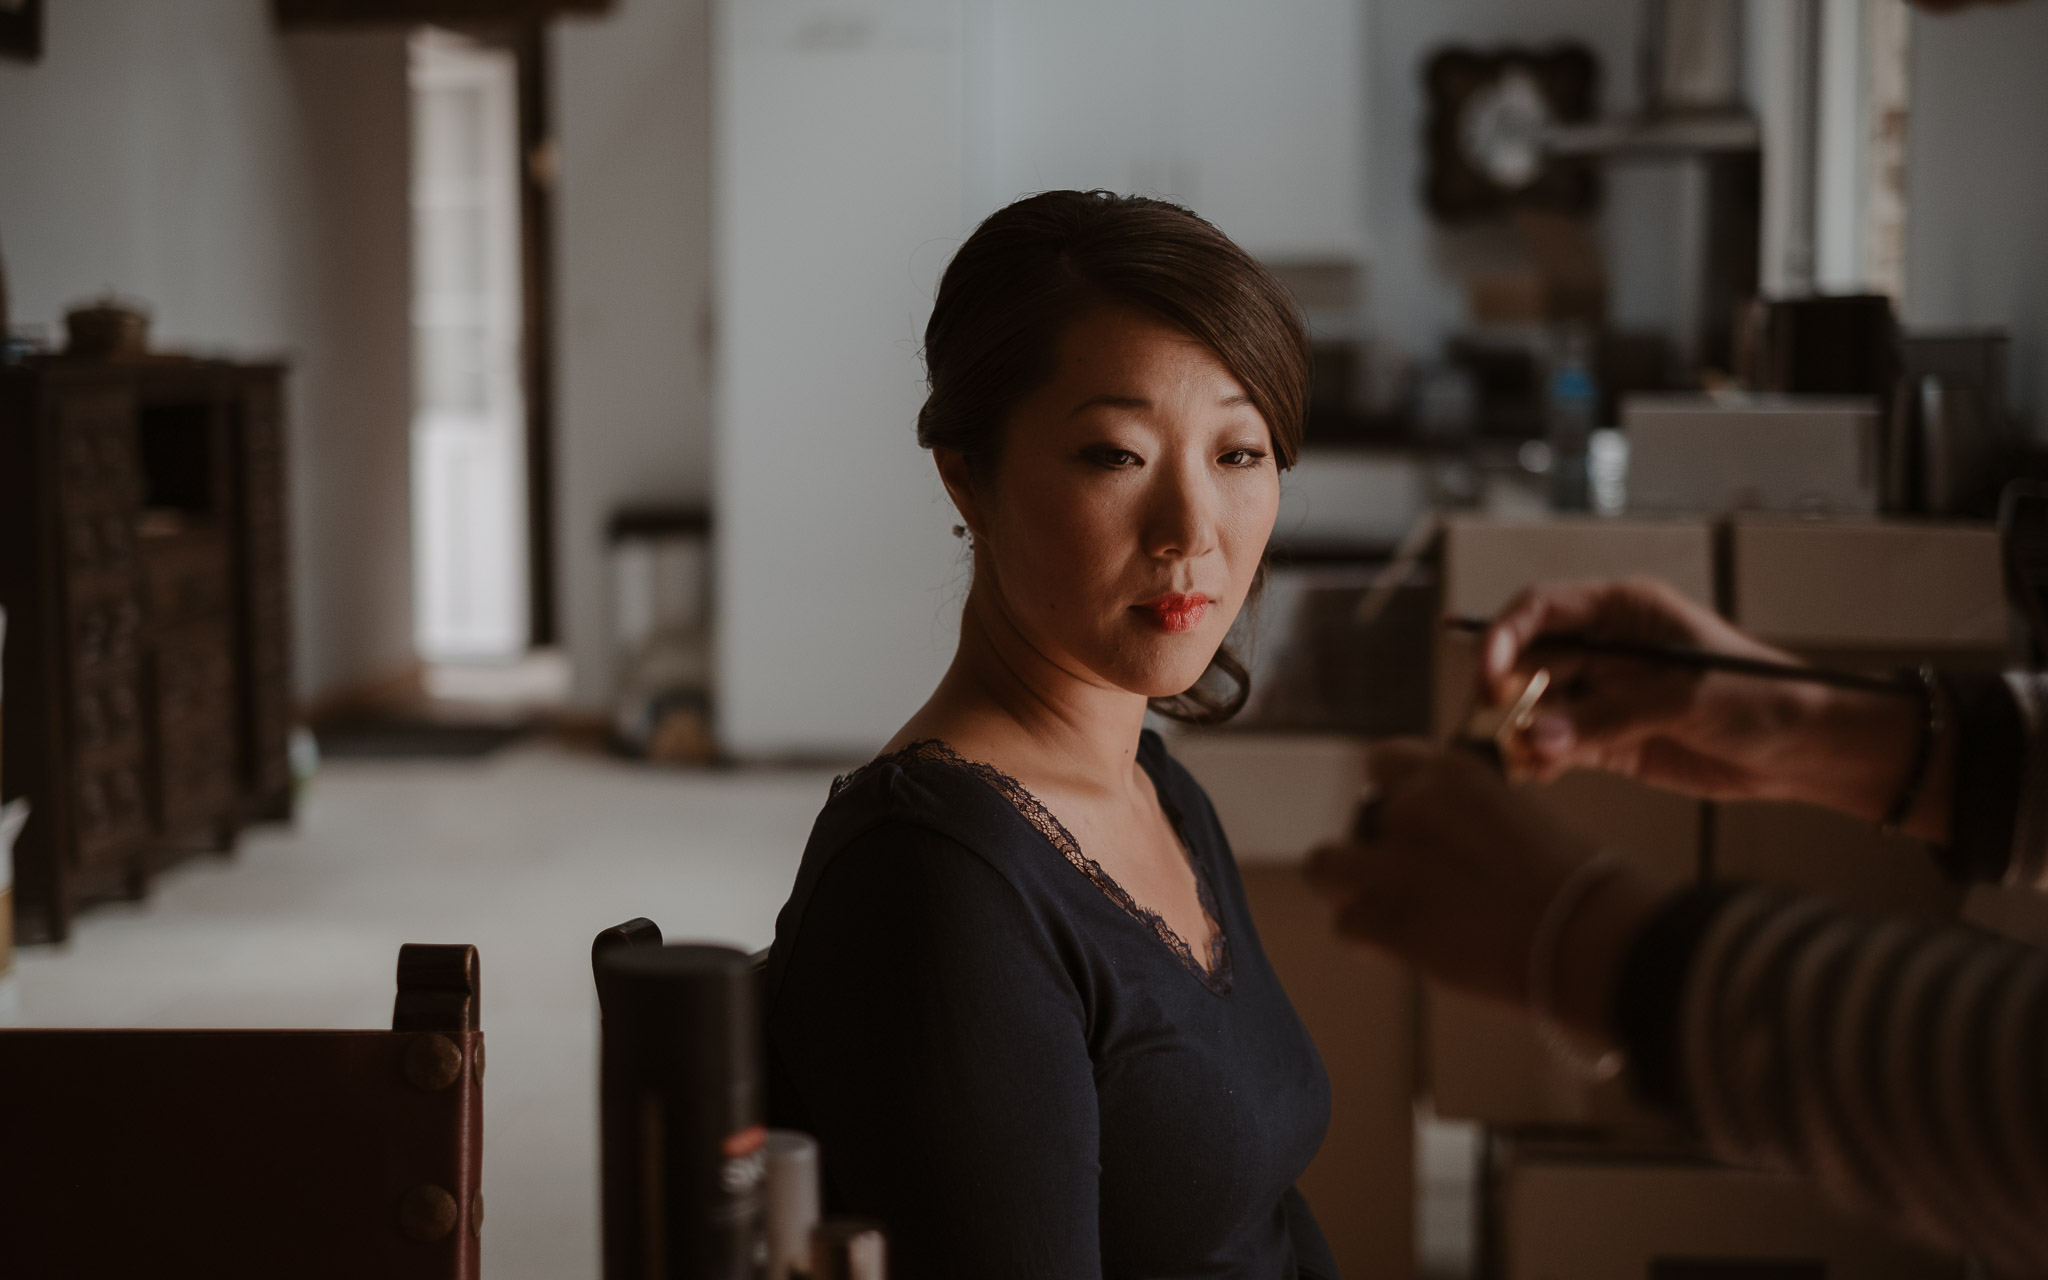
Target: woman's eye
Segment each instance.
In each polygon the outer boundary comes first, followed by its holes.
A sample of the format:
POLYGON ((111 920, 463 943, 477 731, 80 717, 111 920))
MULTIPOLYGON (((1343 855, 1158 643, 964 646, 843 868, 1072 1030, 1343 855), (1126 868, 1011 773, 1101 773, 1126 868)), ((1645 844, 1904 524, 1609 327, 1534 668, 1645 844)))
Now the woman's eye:
POLYGON ((1138 465, 1142 460, 1134 453, 1128 450, 1110 446, 1101 446, 1085 451, 1085 458, 1094 464, 1110 468, 1120 469, 1138 465))
POLYGON ((1256 466, 1268 456, 1262 451, 1249 448, 1241 448, 1224 453, 1219 460, 1223 465, 1233 467, 1247 467, 1256 466))

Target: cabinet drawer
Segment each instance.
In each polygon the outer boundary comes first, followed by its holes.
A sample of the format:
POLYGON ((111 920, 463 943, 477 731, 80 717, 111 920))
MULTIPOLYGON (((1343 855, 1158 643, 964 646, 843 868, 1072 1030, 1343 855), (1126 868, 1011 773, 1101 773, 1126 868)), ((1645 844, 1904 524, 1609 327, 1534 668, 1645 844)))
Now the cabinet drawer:
POLYGON ((140 471, 134 432, 135 409, 131 393, 119 387, 71 390, 55 403, 54 412, 66 505, 83 503, 131 506, 140 501, 140 471))

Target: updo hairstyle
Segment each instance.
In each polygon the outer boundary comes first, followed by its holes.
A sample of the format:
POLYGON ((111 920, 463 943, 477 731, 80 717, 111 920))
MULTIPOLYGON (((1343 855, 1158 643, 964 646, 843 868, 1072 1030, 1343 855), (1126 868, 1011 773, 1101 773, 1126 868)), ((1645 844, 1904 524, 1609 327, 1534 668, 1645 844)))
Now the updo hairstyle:
MULTIPOLYGON (((918 443, 963 454, 971 475, 986 476, 1000 464, 1005 426, 1018 403, 1054 376, 1059 337, 1079 316, 1106 305, 1125 305, 1141 310, 1203 342, 1222 360, 1268 425, 1275 460, 1283 470, 1296 461, 1307 406, 1311 361, 1308 334, 1293 298, 1273 275, 1207 221, 1170 201, 1099 191, 1049 191, 1017 201, 987 218, 958 250, 944 273, 924 336, 929 393, 917 419, 918 443)), ((1174 697, 1152 699, 1153 710, 1191 725, 1221 723, 1242 708, 1251 690, 1245 665, 1225 646, 1193 687, 1174 697)))

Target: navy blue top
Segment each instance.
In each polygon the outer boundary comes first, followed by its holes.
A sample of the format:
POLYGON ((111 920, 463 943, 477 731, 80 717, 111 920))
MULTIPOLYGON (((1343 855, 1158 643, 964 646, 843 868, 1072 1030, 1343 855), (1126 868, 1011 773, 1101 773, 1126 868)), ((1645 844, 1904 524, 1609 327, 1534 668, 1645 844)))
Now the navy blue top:
POLYGON ((1072 1280, 1192 1277, 1335 1280, 1335 1262, 1294 1182, 1320 1146, 1329 1117, 1329 1084, 1317 1052, 1260 947, 1229 846, 1203 791, 1147 731, 1138 754, 1187 850, 1218 935, 1207 972, 1165 924, 1129 899, 1020 784, 935 742, 915 744, 841 779, 815 825, 769 961, 766 1015, 771 1120, 820 1139, 826 1210, 878 1217, 890 1231, 893 1280, 1072 1280))

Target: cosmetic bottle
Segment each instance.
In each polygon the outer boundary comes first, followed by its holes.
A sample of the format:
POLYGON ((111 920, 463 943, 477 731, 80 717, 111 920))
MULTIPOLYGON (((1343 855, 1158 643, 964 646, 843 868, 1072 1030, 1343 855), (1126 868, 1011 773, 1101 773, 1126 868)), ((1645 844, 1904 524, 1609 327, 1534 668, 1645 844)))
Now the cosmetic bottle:
POLYGON ((685 945, 614 948, 599 959, 598 984, 603 1007, 601 1106, 605 1278, 613 1280, 755 1280, 763 1263, 762 1190, 767 1161, 767 1134, 762 1126, 758 1018, 748 956, 731 948, 685 945))
POLYGON ((812 1234, 810 1280, 887 1280, 886 1236, 881 1226, 870 1220, 848 1216, 836 1216, 825 1219, 812 1234))
POLYGON ((793 1280, 808 1275, 810 1241, 820 1219, 819 1162, 818 1143, 809 1135, 791 1130, 770 1129, 767 1136, 765 1218, 766 1280, 793 1280))

